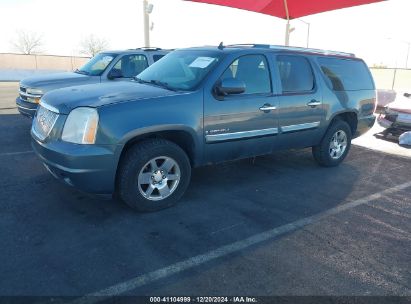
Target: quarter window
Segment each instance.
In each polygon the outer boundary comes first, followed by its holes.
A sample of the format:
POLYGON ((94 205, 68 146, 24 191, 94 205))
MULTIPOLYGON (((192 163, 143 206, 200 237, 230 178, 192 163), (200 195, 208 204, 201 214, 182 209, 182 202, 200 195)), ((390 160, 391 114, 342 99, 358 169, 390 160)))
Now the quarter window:
POLYGON ((163 57, 165 56, 163 55, 153 55, 153 61, 155 62, 162 58, 163 57))
POLYGON ((277 64, 281 81, 283 93, 301 93, 314 90, 314 78, 312 70, 310 64, 306 58, 298 56, 289 56, 281 55, 277 57, 277 64))
POLYGON ((148 65, 147 58, 143 55, 126 55, 121 58, 115 65, 113 69, 120 71, 122 75, 122 77, 126 78, 130 78, 135 76, 142 72, 142 71, 148 67, 148 65))
POLYGON ((269 93, 271 92, 270 75, 267 62, 264 56, 260 55, 245 55, 235 60, 226 70, 223 74, 221 78, 222 79, 232 78, 240 80, 244 82, 246 88, 244 94, 250 94, 269 93))
POLYGON ((335 91, 362 90, 373 90, 374 88, 373 82, 366 66, 364 62, 359 60, 328 58, 319 58, 318 62, 329 86, 335 91))

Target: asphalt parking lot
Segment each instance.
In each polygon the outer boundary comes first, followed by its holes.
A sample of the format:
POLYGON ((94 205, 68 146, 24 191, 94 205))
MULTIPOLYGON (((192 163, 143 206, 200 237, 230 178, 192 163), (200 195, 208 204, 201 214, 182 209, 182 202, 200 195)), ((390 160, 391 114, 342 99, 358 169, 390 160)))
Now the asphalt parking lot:
POLYGON ((0 83, 0 243, 0 295, 82 296, 87 294, 106 295, 251 295, 392 295, 411 296, 411 161, 406 152, 402 155, 383 153, 354 145, 347 160, 338 168, 320 168, 313 162, 310 150, 299 150, 196 169, 189 189, 179 205, 156 213, 143 214, 135 213, 120 202, 90 197, 55 181, 32 152, 30 145, 30 121, 16 112, 13 102, 17 85, 0 83))

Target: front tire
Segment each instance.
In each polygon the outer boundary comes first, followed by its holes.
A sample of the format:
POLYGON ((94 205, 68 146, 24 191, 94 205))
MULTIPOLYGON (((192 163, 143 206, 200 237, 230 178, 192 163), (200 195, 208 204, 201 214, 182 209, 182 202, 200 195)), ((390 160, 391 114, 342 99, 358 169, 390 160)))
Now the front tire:
POLYGON ((337 119, 331 125, 327 131, 319 145, 312 147, 313 156, 317 163, 322 166, 327 167, 332 167, 337 166, 344 160, 348 153, 350 149, 351 145, 352 134, 350 126, 343 120, 337 119))
POLYGON ((189 185, 191 174, 191 169, 190 162, 186 154, 179 146, 172 142, 162 139, 149 139, 135 145, 130 148, 123 157, 119 168, 118 177, 118 190, 120 198, 133 209, 144 212, 151 211, 155 211, 169 207, 175 204, 182 196, 189 185))

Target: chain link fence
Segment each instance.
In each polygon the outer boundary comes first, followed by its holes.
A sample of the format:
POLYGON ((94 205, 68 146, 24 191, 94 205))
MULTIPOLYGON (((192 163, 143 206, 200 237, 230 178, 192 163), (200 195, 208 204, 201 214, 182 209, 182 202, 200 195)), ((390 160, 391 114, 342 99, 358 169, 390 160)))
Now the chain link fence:
POLYGON ((411 93, 411 69, 389 68, 370 68, 372 74, 376 85, 377 89, 382 90, 407 91, 411 93))

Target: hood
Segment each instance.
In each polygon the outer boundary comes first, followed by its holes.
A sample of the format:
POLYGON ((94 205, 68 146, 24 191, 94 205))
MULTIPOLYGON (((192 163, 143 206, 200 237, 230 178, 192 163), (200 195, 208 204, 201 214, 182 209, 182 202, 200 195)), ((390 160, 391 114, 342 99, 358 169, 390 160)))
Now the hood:
POLYGON ((407 97, 402 94, 397 94, 397 97, 394 102, 390 103, 387 107, 391 110, 404 113, 411 114, 411 97, 407 97))
POLYGON ((109 104, 151 98, 182 94, 181 92, 176 92, 168 90, 152 85, 142 84, 132 81, 128 82, 120 81, 120 82, 84 85, 54 90, 44 95, 41 101, 43 103, 58 109, 60 113, 67 114, 74 108, 84 106, 93 107, 97 107, 109 104))
POLYGON ((54 73, 29 77, 21 80, 20 84, 27 87, 43 89, 45 92, 56 87, 56 86, 61 87, 65 87, 78 84, 85 83, 90 80, 96 78, 96 76, 90 76, 72 72, 63 72, 61 73, 54 73))

